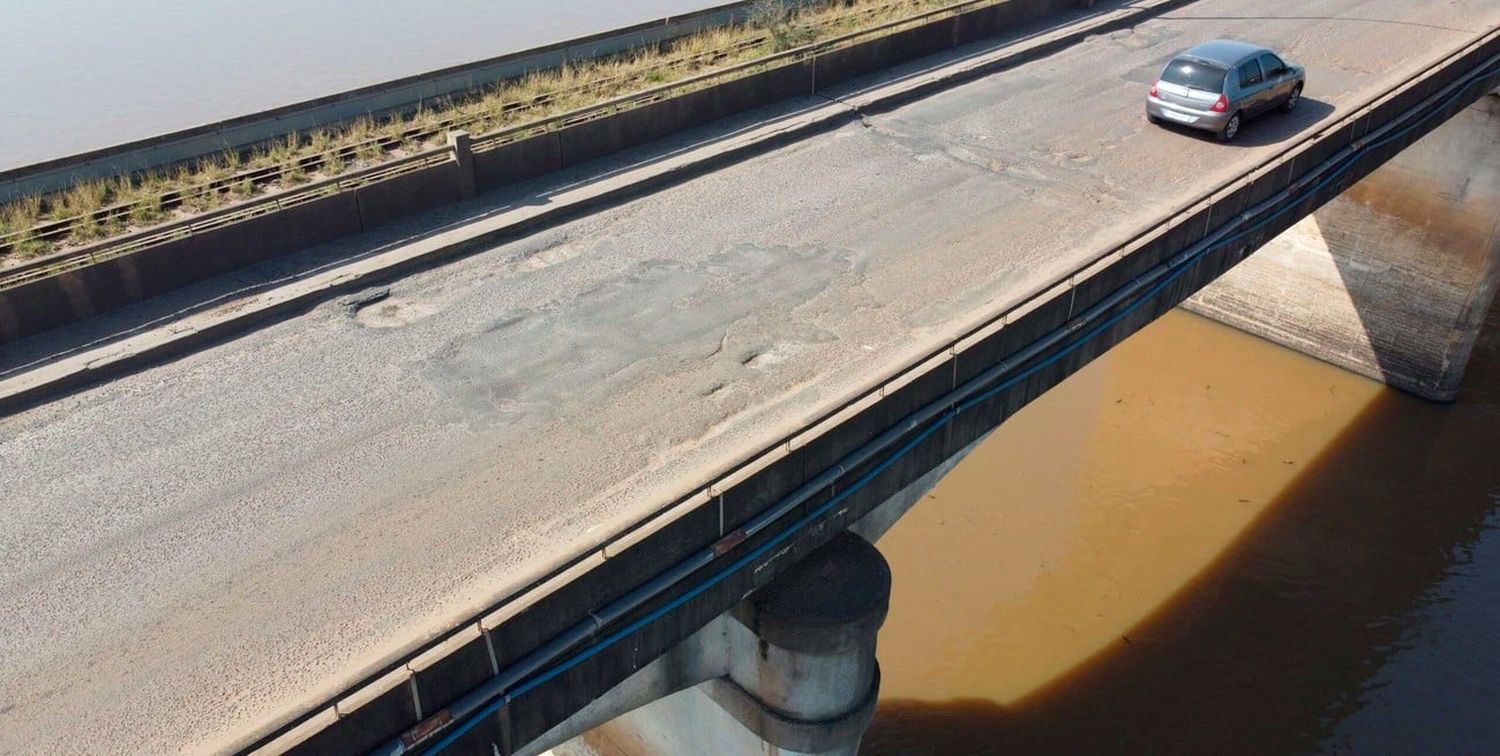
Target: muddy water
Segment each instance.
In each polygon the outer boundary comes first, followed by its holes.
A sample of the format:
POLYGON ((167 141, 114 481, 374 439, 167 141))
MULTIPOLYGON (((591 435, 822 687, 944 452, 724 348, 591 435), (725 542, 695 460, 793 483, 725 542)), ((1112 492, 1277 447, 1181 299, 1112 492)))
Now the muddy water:
POLYGON ((1493 753, 1500 742, 1500 392, 1500 317, 1492 313, 1457 405, 1432 405, 1186 313, 1172 313, 1009 420, 880 542, 895 575, 891 613, 879 640, 884 682, 878 715, 865 740, 865 753, 1493 753))

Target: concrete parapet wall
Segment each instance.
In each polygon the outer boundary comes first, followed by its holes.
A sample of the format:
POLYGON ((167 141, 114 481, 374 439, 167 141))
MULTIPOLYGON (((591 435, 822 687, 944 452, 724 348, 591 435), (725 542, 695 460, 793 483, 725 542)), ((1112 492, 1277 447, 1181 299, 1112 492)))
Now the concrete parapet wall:
POLYGON ((346 192, 313 199, 289 208, 225 226, 188 235, 163 244, 0 291, 0 344, 15 340, 274 257, 357 233, 368 227, 361 218, 359 192, 346 192))
MULTIPOLYGON (((740 461, 542 583, 474 621, 505 683, 496 690, 519 690, 453 744, 462 752, 510 753, 545 733, 911 484, 945 463, 1042 393, 1194 293, 1500 82, 1500 33, 1491 33, 1363 108, 1357 109, 1118 247, 1102 251, 1091 263, 950 335, 919 360, 903 365, 749 460, 740 461)), ((456 716, 447 703, 422 700, 420 717, 384 721, 384 732, 421 747, 456 716)), ((304 730, 282 734, 269 748, 304 753, 336 748, 323 713, 314 711, 304 719, 304 730)))
POLYGON ((1492 94, 1469 107, 1271 242, 1253 258, 1185 303, 1188 309, 1426 398, 1448 402, 1455 398, 1474 343, 1500 278, 1500 96, 1492 94))

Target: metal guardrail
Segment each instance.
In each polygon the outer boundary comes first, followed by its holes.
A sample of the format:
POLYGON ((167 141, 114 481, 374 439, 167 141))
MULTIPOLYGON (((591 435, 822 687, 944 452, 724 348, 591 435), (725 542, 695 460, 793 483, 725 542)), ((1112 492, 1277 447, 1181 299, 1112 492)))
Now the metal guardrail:
MULTIPOLYGON (((399 176, 454 159, 452 147, 446 146, 423 151, 260 197, 50 255, 0 271, 0 292, 19 286, 316 199, 399 176)), ((778 67, 800 63, 869 40, 954 17, 1008 0, 965 0, 867 28, 568 111, 473 137, 471 149, 479 154, 534 135, 570 127, 778 67)), ((289 167, 274 166, 248 171, 202 185, 161 195, 164 208, 170 194, 174 207, 201 195, 221 192, 245 180, 270 184, 284 179, 289 167)), ((337 148, 336 153, 350 159, 373 142, 392 149, 407 142, 430 138, 467 123, 479 122, 494 115, 473 114, 361 143, 337 148)), ((96 212, 96 223, 128 216, 133 204, 108 207, 96 212)), ((325 154, 298 159, 298 170, 317 170, 326 158, 325 154)), ((32 236, 28 230, 0 237, 0 248, 32 236)), ((894 2, 872 7, 855 16, 869 18, 898 4, 894 2)), ((710 54, 727 57, 730 53, 722 49, 683 58, 676 63, 710 54)), ((62 226, 64 233, 83 216, 53 222, 62 226)), ((549 96, 549 103, 564 92, 533 98, 533 102, 549 96)), ((566 92, 598 88, 598 82, 566 92)), ((755 45, 764 43, 767 34, 756 38, 755 45)))

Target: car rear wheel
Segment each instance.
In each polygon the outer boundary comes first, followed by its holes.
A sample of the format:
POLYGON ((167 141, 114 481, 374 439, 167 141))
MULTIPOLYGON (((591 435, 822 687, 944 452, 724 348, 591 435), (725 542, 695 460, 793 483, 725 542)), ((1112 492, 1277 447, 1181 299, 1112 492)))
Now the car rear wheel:
POLYGON ((1241 126, 1242 117, 1240 113, 1236 112, 1227 120, 1222 128, 1217 134, 1218 139, 1223 142, 1228 142, 1233 140, 1237 135, 1241 126))
POLYGON ((1282 111, 1288 113, 1293 112, 1300 102, 1302 90, 1303 88, 1301 84, 1297 84, 1280 107, 1282 111))

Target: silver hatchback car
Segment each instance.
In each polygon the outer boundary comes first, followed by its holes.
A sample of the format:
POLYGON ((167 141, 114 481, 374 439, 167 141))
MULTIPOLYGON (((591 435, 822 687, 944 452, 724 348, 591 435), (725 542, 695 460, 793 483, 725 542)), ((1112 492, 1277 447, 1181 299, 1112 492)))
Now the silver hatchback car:
POLYGON ((1282 59, 1266 48, 1231 40, 1213 40, 1196 46, 1174 57, 1166 66, 1149 91, 1146 108, 1148 120, 1153 123, 1172 123, 1212 132, 1222 141, 1234 140, 1245 120, 1273 108, 1289 113, 1299 105, 1305 81, 1305 69, 1282 59))

